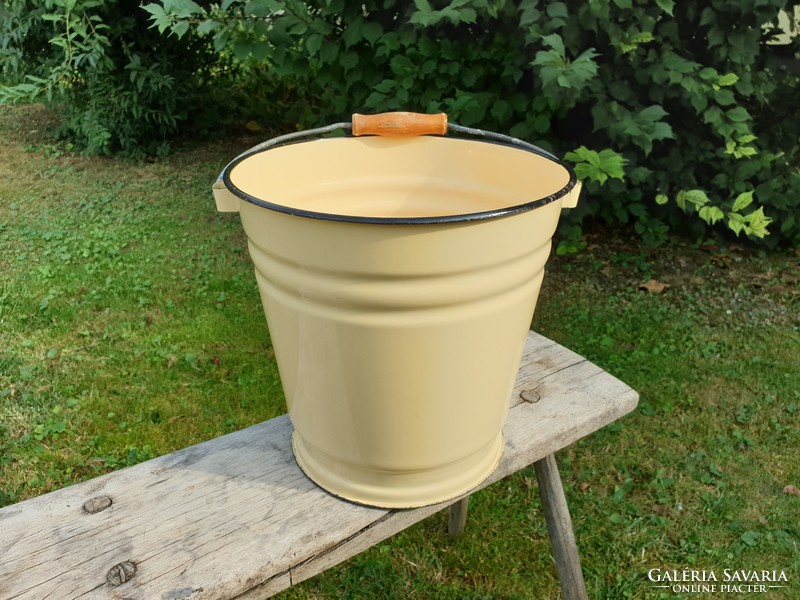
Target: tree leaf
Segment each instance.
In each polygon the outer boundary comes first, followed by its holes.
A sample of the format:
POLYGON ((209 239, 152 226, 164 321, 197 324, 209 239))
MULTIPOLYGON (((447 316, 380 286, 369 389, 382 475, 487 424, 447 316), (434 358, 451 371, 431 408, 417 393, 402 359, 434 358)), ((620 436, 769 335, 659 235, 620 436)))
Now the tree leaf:
POLYGON ((610 178, 623 179, 624 175, 624 167, 628 161, 621 154, 609 149, 604 149, 598 154, 599 162, 599 166, 610 178))
POLYGON ((711 81, 717 79, 718 74, 716 70, 710 67, 702 68, 698 74, 700 78, 707 81, 711 81))
POLYGON ((422 12, 429 13, 433 11, 432 7, 428 1, 429 0, 414 0, 414 3, 417 10, 422 12))
POLYGON ((653 105, 644 109, 639 112, 639 117, 642 119, 654 122, 659 120, 668 114, 661 105, 653 105))
POLYGON ((389 79, 385 79, 375 86, 375 90, 383 94, 387 94, 394 90, 398 85, 396 81, 389 79))
POLYGON ((218 29, 221 24, 219 22, 212 19, 206 19, 199 24, 197 28, 197 32, 202 35, 204 35, 218 29))
POLYGON ((546 12, 548 16, 552 19, 559 18, 567 19, 569 15, 568 14, 567 6, 561 2, 554 2, 548 4, 546 8, 546 12))
POLYGON ((172 33, 180 39, 188 32, 189 28, 189 23, 185 21, 182 21, 175 24, 172 28, 172 33))
POLYGON ((346 72, 354 67, 358 64, 359 60, 359 55, 353 51, 349 50, 340 56, 340 63, 343 67, 346 72))
POLYGON ((698 189, 693 189, 685 192, 685 200, 693 205, 693 206, 698 208, 706 205, 710 201, 705 191, 698 189))
POLYGON ((391 59, 390 64, 392 72, 397 75, 402 75, 414 70, 414 64, 406 55, 396 55, 391 59))
POLYGON ((671 127, 668 123, 664 122, 657 122, 653 124, 651 138, 652 140, 673 139, 674 135, 673 131, 671 127))
POLYGON ((363 19, 357 19, 352 22, 345 30, 342 37, 345 43, 345 47, 348 48, 362 40, 362 33, 363 19))
POLYGON ((329 65, 335 63, 339 54, 339 44, 328 41, 324 41, 321 46, 319 53, 320 60, 323 64, 327 64, 329 65))
POLYGON ((656 4, 665 12, 669 15, 673 17, 674 4, 674 0, 656 0, 656 4))
POLYGON ((639 289, 643 289, 650 293, 658 294, 662 293, 667 289, 668 289, 672 286, 668 284, 655 279, 651 279, 639 285, 639 289))
POLYGON ((382 26, 378 23, 373 22, 369 22, 364 25, 362 29, 362 34, 364 39, 373 47, 375 43, 383 34, 383 30, 382 26))
POLYGON ((697 63, 686 59, 671 51, 667 51, 664 55, 663 60, 663 64, 666 69, 676 71, 683 74, 691 74, 701 66, 697 63))
POLYGON ((739 212, 748 206, 753 202, 753 190, 741 193, 736 198, 732 207, 733 211, 739 212))
POLYGON ((565 58, 565 49, 563 41, 560 35, 555 33, 542 37, 542 42, 556 52, 558 56, 565 58))
POLYGON ((729 110, 725 113, 728 118, 732 121, 738 123, 745 122, 751 120, 751 116, 745 108, 740 106, 734 108, 729 110))
POLYGON ((719 89, 714 91, 714 99, 718 105, 723 106, 730 106, 736 102, 733 92, 729 89, 719 89))
POLYGON ((519 12, 520 12, 519 22, 520 26, 526 28, 533 24, 538 22, 541 17, 541 12, 537 9, 538 0, 523 0, 520 4, 519 12))
POLYGON ((704 220, 707 224, 713 225, 724 218, 724 214, 720 208, 715 206, 704 206, 700 209, 699 214, 700 218, 704 220))
POLYGON ((495 119, 500 122, 504 122, 512 116, 513 110, 509 102, 499 98, 491 107, 490 112, 495 119))
MULTIPOLYGON (((162 5, 157 3, 149 3, 151 4, 142 5, 141 8, 147 12, 154 16, 165 16, 166 13, 162 5)), ((55 20, 59 15, 43 15, 44 20, 55 20)))
POLYGON ((646 43, 655 40, 655 38, 651 32, 644 31, 646 32, 639 32, 635 34, 630 38, 630 42, 634 44, 646 43))
POLYGON ((763 206, 747 215, 748 224, 749 226, 750 234, 756 237, 762 238, 769 234, 768 225, 773 221, 763 213, 763 206))
POLYGON ((741 219, 741 216, 736 213, 729 213, 728 218, 728 228, 732 231, 738 236, 744 228, 745 226, 741 219))
POLYGON ((306 38, 305 43, 306 49, 310 57, 314 57, 318 54, 320 49, 322 45, 323 39, 322 35, 317 33, 313 33, 306 38))
POLYGON ((566 153, 564 159, 574 162, 576 175, 581 179, 595 181, 601 184, 605 183, 608 179, 624 179, 624 167, 627 161, 623 156, 610 149, 604 149, 599 153, 582 146, 573 151, 566 153))

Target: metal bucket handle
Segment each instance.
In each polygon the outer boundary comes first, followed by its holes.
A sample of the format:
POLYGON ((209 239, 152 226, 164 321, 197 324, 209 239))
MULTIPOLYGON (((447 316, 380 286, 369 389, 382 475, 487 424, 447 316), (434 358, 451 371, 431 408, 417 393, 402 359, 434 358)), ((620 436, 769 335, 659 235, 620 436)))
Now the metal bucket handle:
MULTIPOLYGON (((225 186, 223 178, 225 172, 230 164, 271 147, 307 138, 318 138, 326 134, 340 130, 349 131, 354 136, 370 135, 391 136, 444 135, 448 133, 455 133, 484 139, 509 145, 520 148, 561 164, 560 160, 554 155, 539 147, 511 136, 449 123, 446 113, 428 114, 408 112, 388 112, 372 115, 352 114, 352 122, 341 122, 322 127, 305 130, 279 136, 261 143, 247 150, 236 157, 221 171, 212 188, 218 211, 223 212, 239 212, 239 198, 232 194, 225 186)), ((574 208, 577 204, 582 182, 577 181, 575 187, 562 200, 562 208, 574 208)))

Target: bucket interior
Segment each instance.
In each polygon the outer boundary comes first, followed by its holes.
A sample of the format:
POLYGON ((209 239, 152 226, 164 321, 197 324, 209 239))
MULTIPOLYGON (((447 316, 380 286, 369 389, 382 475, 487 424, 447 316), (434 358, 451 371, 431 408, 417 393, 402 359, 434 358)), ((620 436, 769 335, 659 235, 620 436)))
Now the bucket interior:
POLYGON ((380 137, 328 138, 276 147, 251 155, 229 167, 227 173, 229 190, 245 200, 284 212, 339 220, 360 219, 424 219, 460 216, 491 216, 528 209, 556 199, 568 192, 575 177, 565 166, 535 153, 496 143, 453 138, 424 136, 400 138, 380 137))

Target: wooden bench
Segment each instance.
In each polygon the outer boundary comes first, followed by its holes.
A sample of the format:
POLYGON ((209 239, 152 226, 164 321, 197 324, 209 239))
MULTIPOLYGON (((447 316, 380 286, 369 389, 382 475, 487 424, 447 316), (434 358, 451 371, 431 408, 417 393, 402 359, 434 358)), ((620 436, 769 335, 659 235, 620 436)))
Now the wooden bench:
MULTIPOLYGON (((0 598, 5 600, 86 599, 148 600, 263 599, 313 576, 450 505, 450 531, 457 534, 465 525, 467 497, 458 498, 438 505, 408 510, 388 510, 359 506, 333 497, 308 480, 296 465, 290 449, 291 425, 286 415, 216 439, 11 506, 0 509, 0 598)), ((587 598, 564 494, 553 453, 628 413, 637 405, 638 393, 588 361, 542 336, 530 333, 504 431, 505 453, 499 466, 481 488, 534 463, 564 597, 568 600, 587 598)))

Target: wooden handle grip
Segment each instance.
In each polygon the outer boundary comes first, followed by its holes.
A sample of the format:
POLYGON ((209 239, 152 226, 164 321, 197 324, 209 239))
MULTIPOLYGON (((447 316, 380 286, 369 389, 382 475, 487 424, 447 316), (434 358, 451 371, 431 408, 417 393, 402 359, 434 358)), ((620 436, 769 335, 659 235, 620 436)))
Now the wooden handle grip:
POLYGON ((448 127, 447 115, 443 113, 437 114, 426 114, 407 112, 389 112, 372 115, 352 114, 352 132, 354 136, 369 135, 392 136, 413 136, 429 134, 445 135, 448 127))

